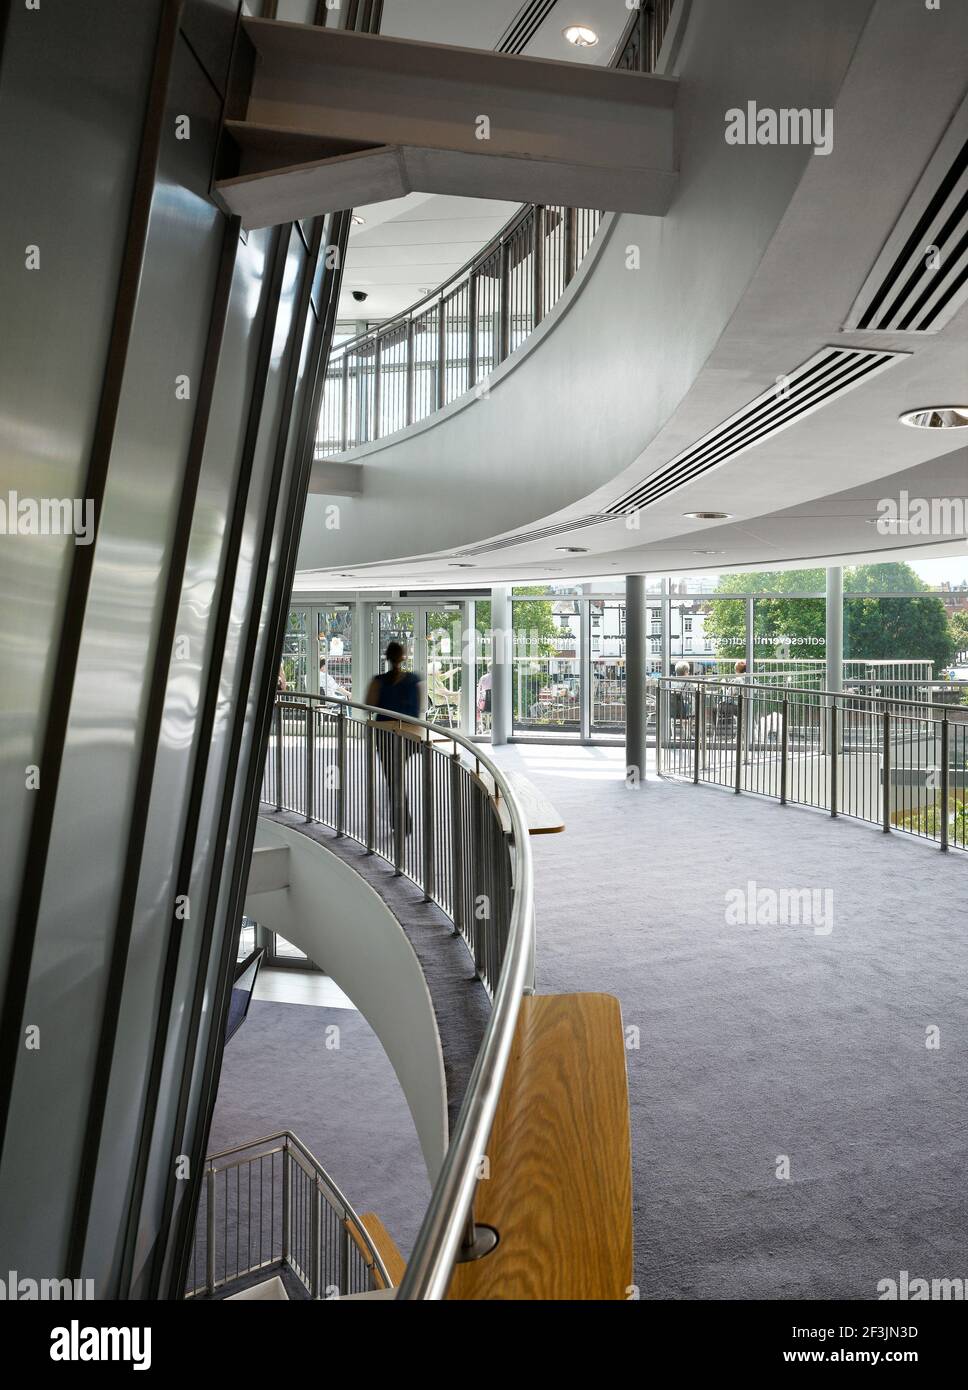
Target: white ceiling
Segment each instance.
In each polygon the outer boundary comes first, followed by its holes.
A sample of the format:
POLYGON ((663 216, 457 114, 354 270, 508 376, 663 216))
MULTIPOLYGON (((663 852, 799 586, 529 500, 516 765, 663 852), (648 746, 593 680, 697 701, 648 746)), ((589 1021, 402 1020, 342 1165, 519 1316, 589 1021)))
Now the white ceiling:
MULTIPOLYGON (((339 306, 339 321, 372 323, 390 319, 458 272, 501 228, 517 208, 517 204, 476 199, 413 194, 403 199, 355 209, 365 222, 352 228, 339 306), (353 291, 368 295, 362 304, 353 299, 353 291)), ((385 0, 381 33, 387 36, 465 47, 494 49, 525 0, 411 0, 385 0)), ((623 0, 558 0, 526 51, 528 56, 594 64, 606 64, 630 17, 623 0), (563 38, 562 29, 576 22, 588 24, 602 36, 594 48, 576 49, 563 38)))

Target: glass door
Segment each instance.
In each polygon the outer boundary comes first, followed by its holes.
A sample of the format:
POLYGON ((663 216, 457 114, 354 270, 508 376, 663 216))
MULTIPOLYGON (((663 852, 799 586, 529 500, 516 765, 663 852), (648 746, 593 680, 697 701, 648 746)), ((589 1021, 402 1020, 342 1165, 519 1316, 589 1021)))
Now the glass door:
POLYGON ((624 600, 590 600, 589 629, 590 733, 592 737, 607 736, 624 737, 626 716, 626 609, 624 600))
POLYGON ((283 642, 282 659, 282 673, 285 678, 285 687, 288 692, 305 694, 309 691, 308 678, 309 636, 308 613, 306 609, 292 608, 289 613, 288 622, 283 642))
POLYGON ((462 666, 461 605, 457 603, 425 610, 423 625, 426 649, 426 675, 428 698, 428 719, 453 729, 461 726, 462 666))
POLYGON ((316 627, 319 662, 319 693, 351 698, 353 689, 353 636, 352 611, 349 605, 334 605, 316 609, 316 627))

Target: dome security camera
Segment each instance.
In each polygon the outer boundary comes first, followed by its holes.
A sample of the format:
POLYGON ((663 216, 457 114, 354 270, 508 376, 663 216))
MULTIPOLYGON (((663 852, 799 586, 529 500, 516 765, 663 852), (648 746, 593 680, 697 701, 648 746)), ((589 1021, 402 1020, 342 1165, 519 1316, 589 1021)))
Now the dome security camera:
POLYGON ((352 293, 352 298, 357 302, 361 303, 367 300, 368 296, 367 292, 360 290, 354 290, 352 293))

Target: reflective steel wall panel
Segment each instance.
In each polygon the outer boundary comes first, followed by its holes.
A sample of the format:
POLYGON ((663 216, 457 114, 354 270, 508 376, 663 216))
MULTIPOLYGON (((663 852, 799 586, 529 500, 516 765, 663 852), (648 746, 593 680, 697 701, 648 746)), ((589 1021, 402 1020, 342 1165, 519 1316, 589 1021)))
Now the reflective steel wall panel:
POLYGON ((4 229, 5 245, 40 243, 49 281, 5 258, 12 312, 3 340, 3 492, 95 498, 96 535, 88 548, 67 537, 0 536, 3 755, 5 880, 0 945, 4 1010, 0 1027, 0 1265, 29 1275, 93 1277, 98 1297, 169 1297, 180 1293, 181 1236, 189 1228, 221 1055, 221 1037, 278 657, 312 450, 312 421, 339 282, 322 255, 329 239, 345 245, 347 215, 243 236, 209 196, 237 29, 237 0, 93 0, 85 6, 49 0, 37 11, 12 12, 0 69, 0 111, 8 129, 31 123, 21 159, 5 147, 3 170, 24 194, 4 229), (43 791, 26 791, 23 768, 37 763, 43 791), (42 365, 33 373, 20 360, 25 351, 42 365))

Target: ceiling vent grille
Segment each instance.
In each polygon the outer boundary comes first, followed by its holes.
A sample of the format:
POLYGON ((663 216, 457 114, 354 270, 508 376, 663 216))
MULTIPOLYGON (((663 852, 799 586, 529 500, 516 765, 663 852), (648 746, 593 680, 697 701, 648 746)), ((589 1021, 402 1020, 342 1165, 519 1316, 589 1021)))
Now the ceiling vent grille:
POLYGON ((718 426, 605 509, 606 516, 626 515, 637 511, 783 431, 823 407, 906 355, 893 352, 827 347, 718 426))
POLYGON ((866 281, 844 326, 846 330, 930 333, 940 331, 968 298, 968 102, 964 103, 953 120, 866 281))
POLYGON ((541 528, 463 549, 457 552, 455 558, 482 555, 573 532, 587 527, 599 525, 609 520, 609 516, 597 513, 586 517, 541 528))
POLYGON ((497 44, 497 51, 506 54, 522 54, 558 0, 527 0, 510 24, 497 44))

